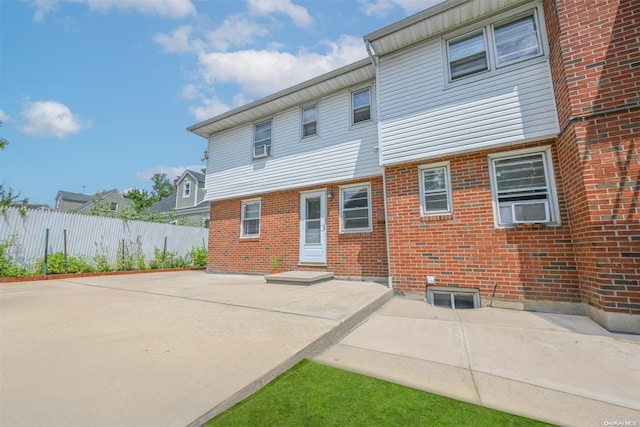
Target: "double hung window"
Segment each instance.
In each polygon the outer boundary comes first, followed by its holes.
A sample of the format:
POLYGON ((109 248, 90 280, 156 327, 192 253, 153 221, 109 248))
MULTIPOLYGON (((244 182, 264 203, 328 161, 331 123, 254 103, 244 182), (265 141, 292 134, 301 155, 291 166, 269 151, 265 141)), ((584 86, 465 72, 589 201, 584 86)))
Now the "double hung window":
POLYGON ((356 232, 371 231, 371 205, 370 196, 371 190, 369 184, 354 186, 342 187, 340 191, 341 221, 341 232, 356 232))
POLYGON ((521 223, 546 223, 558 221, 556 209, 557 203, 555 192, 552 168, 550 162, 550 155, 548 151, 528 152, 516 155, 508 155, 493 156, 490 161, 491 165, 493 196, 496 207, 497 225, 507 225, 521 223))
POLYGON ((183 198, 188 198, 190 195, 191 191, 191 183, 190 181, 186 181, 183 185, 183 198))
POLYGON ((318 117, 317 104, 309 106, 302 109, 302 138, 317 135, 317 127, 318 117))
POLYGON ((495 24, 487 25, 472 32, 447 40, 446 45, 447 50, 449 79, 453 81, 482 72, 494 70, 507 65, 542 55, 543 53, 540 30, 536 16, 536 11, 534 10, 495 24))
POLYGON ((352 124, 356 124, 362 122, 371 120, 371 99, 370 88, 366 88, 362 89, 352 92, 352 124))
POLYGON ((451 191, 448 162, 447 164, 442 164, 419 167, 421 199, 421 209, 423 214, 439 214, 452 212, 451 191))
POLYGON ((260 234, 261 200, 242 201, 241 224, 241 237, 258 237, 260 234))
POLYGON ((263 122, 255 124, 254 129, 253 158, 260 158, 269 156, 271 151, 272 133, 272 120, 268 120, 263 122))

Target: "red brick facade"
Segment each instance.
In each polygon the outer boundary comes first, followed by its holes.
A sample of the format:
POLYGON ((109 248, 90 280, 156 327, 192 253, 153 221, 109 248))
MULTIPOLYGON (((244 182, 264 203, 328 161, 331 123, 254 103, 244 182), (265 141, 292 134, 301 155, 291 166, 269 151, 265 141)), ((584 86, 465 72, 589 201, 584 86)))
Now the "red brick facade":
MULTIPOLYGON (((562 188, 557 188, 562 224, 558 226, 534 225, 520 225, 514 228, 496 228, 494 224, 488 154, 550 144, 554 141, 549 141, 544 144, 517 145, 506 149, 486 151, 391 167, 386 170, 389 224, 391 274, 394 279, 394 289, 407 292, 425 292, 426 275, 436 276, 438 286, 479 288, 481 296, 518 300, 548 300, 566 302, 580 302, 580 294, 570 232, 562 188), (440 162, 444 160, 449 161, 452 191, 453 215, 422 216, 420 212, 419 178, 418 165, 440 162)), ((556 149, 552 147, 553 163, 557 164, 556 149)), ((556 180, 560 182, 557 168, 555 168, 556 180)))
POLYGON ((599 310, 627 314, 640 314, 640 31, 640 8, 635 0, 609 1, 584 1, 559 0, 544 2, 551 50, 551 65, 561 130, 558 145, 559 160, 576 256, 583 302, 599 310))
POLYGON ((261 229, 259 238, 240 238, 240 218, 242 201, 251 197, 215 202, 211 203, 211 218, 210 225, 208 271, 213 272, 267 273, 271 271, 270 258, 275 255, 281 258, 280 269, 285 270, 324 270, 333 272, 337 277, 350 277, 387 278, 387 270, 385 224, 377 218, 376 212, 384 206, 381 176, 369 179, 331 184, 325 186, 278 192, 257 196, 261 198, 261 229), (299 266, 299 246, 300 192, 323 189, 332 192, 333 197, 327 200, 327 267, 299 266), (371 184, 372 220, 372 232, 364 233, 340 233, 340 208, 339 185, 367 182, 371 184))

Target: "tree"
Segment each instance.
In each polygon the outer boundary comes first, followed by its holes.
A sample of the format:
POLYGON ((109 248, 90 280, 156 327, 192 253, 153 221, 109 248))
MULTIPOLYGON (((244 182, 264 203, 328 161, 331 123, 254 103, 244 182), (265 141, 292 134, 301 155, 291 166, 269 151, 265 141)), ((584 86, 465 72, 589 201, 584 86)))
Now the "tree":
MULTIPOLYGON (((26 198, 19 200, 20 196, 20 192, 14 194, 12 189, 10 188, 7 190, 4 189, 4 182, 0 186, 0 211, 5 212, 10 207, 18 207, 24 209, 25 205, 28 203, 28 199, 26 198)), ((4 150, 9 143, 5 138, 0 137, 0 150, 4 150)), ((0 127, 3 123, 0 119, 0 127)))
POLYGON ((173 194, 174 189, 172 184, 164 173, 160 174, 154 174, 151 180, 153 184, 153 195, 159 200, 163 199, 173 194))
MULTIPOLYGON (((5 138, 1 137, 0 138, 0 150, 4 150, 9 143, 5 138)), ((1 127, 3 123, 1 119, 0 122, 0 127, 1 127)))
POLYGON ((134 203, 134 209, 137 213, 141 213, 153 205, 157 201, 158 201, 155 195, 151 194, 145 190, 141 190, 136 188, 134 188, 125 194, 124 193, 124 197, 130 200, 134 203))

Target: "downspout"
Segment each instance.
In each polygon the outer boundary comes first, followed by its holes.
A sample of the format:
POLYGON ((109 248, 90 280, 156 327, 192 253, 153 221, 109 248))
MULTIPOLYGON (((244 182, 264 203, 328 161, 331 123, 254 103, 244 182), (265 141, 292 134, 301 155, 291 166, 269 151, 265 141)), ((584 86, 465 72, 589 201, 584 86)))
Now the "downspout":
POLYGON ((383 180, 383 195, 385 222, 385 235, 387 262, 388 277, 387 278, 387 285, 389 289, 393 290, 393 279, 391 271, 391 258, 389 232, 388 211, 386 173, 386 167, 382 164, 381 135, 381 125, 379 79, 379 58, 372 51, 370 41, 365 39, 365 44, 367 52, 375 68, 375 75, 376 79, 375 86, 376 110, 376 118, 378 145, 378 160, 379 164, 382 168, 383 172, 382 176, 383 180))

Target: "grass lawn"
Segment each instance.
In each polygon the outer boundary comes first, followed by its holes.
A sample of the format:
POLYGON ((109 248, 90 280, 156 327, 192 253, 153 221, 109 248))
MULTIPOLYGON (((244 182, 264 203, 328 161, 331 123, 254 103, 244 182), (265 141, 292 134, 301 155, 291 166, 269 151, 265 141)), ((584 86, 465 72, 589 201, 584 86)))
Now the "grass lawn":
POLYGON ((473 426, 516 426, 547 425, 533 420, 440 396, 304 360, 251 396, 209 421, 206 426, 357 426, 433 426, 450 425, 473 426))

